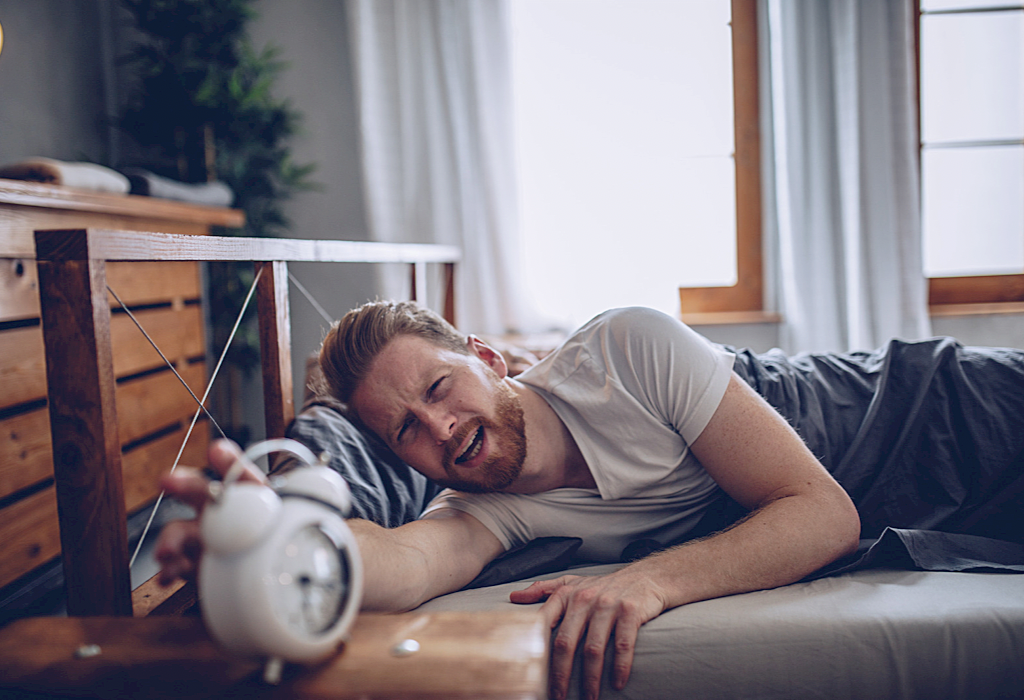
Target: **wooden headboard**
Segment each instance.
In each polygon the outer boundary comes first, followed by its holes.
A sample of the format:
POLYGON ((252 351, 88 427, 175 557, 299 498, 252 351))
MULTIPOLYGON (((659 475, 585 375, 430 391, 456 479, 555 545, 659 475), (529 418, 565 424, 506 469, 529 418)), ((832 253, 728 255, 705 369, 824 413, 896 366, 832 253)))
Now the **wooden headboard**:
POLYGON ((293 414, 287 262, 405 263, 411 265, 414 297, 423 295, 426 264, 435 263, 445 266, 444 317, 454 324, 454 267, 461 254, 450 246, 339 241, 196 236, 115 230, 79 229, 36 231, 35 238, 54 468, 69 615, 129 615, 153 608, 153 600, 133 602, 128 568, 129 558, 120 443, 116 413, 106 263, 116 261, 252 261, 260 275, 257 293, 267 437, 282 436, 293 414))

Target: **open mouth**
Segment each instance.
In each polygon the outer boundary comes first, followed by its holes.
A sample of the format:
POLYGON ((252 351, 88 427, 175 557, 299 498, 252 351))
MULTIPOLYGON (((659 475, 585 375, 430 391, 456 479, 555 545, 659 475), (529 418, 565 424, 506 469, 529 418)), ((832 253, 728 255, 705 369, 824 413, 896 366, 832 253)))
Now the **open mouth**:
POLYGON ((480 426, 472 439, 461 454, 454 460, 455 464, 461 464, 471 460, 478 455, 482 447, 484 431, 483 426, 480 426))

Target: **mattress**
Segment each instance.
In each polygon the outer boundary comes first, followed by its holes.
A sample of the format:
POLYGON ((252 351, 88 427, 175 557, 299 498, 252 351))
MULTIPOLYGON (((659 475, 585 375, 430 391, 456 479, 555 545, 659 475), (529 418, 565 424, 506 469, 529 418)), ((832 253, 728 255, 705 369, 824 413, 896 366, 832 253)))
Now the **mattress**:
MULTIPOLYGON (((645 700, 688 698, 787 698, 856 699, 1024 698, 1024 575, 870 569, 687 605, 664 613, 641 628, 632 674, 625 690, 616 691, 604 680, 600 697, 645 700)), ((422 605, 420 611, 489 610, 515 606, 507 600, 510 592, 526 586, 522 582, 451 593, 422 605)), ((599 574, 614 570, 619 564, 573 569, 572 574, 599 574)), ((579 657, 569 698, 578 698, 579 657)))

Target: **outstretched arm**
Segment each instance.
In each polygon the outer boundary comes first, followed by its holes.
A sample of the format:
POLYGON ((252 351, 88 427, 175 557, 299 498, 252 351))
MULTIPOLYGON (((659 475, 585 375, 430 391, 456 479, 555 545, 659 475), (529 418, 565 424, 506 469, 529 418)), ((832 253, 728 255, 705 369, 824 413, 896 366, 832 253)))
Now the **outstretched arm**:
POLYGON ((583 697, 596 698, 600 687, 606 646, 614 638, 612 685, 622 689, 630 673, 637 634, 643 624, 671 608, 691 602, 792 583, 854 549, 859 539, 859 516, 843 488, 834 481, 784 419, 734 374, 718 409, 691 449, 718 484, 741 504, 753 511, 747 518, 722 533, 660 552, 603 577, 565 577, 535 584, 512 595, 513 602, 532 603, 547 599, 542 608, 552 626, 560 625, 552 649, 551 698, 565 698, 576 648, 583 641, 583 697))
MULTIPOLYGON (((427 519, 412 522, 394 529, 386 529, 365 520, 351 520, 347 523, 358 541, 364 571, 363 610, 398 611, 410 609, 438 595, 458 590, 472 580, 484 566, 503 551, 501 543, 475 517, 452 510, 440 510, 427 519)), ((156 549, 156 558, 161 565, 160 582, 166 586, 178 578, 191 578, 196 575, 202 547, 198 520, 170 522, 162 531, 156 549)), ((200 512, 209 498, 209 481, 197 470, 183 467, 160 482, 168 494, 191 505, 200 512)), ((210 467, 224 475, 242 453, 237 445, 225 439, 212 444, 209 453, 210 467)), ((255 467, 249 467, 240 479, 262 483, 266 481, 255 467)))

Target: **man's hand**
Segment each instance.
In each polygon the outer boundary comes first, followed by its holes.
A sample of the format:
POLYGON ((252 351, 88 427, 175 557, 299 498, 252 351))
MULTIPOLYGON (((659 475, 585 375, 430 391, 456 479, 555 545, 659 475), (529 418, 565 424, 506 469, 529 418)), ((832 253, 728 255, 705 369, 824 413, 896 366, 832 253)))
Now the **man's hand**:
POLYGON ((566 698, 576 649, 584 636, 582 689, 584 698, 596 699, 599 694, 607 644, 614 638, 614 652, 611 682, 614 688, 623 689, 630 675, 638 631, 643 624, 661 614, 668 606, 649 577, 640 571, 641 567, 634 564, 608 575, 591 577, 565 576, 547 581, 536 582, 524 590, 512 592, 510 598, 513 603, 528 604, 545 601, 541 608, 551 628, 560 627, 553 642, 549 686, 552 700, 566 698))
MULTIPOLYGON (((202 543, 198 519, 174 521, 164 527, 157 542, 155 556, 161 567, 158 582, 165 587, 179 578, 191 579, 195 577, 202 552, 202 543)), ((199 515, 210 497, 210 481, 197 469, 183 466, 161 479, 160 484, 167 494, 193 507, 199 515)), ((210 467, 223 476, 243 453, 238 445, 228 440, 219 440, 211 444, 208 454, 210 467)), ((246 461, 238 481, 266 483, 266 479, 258 469, 246 461)))

